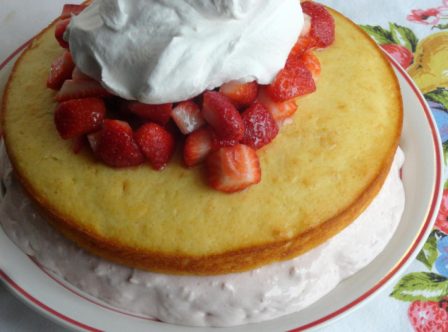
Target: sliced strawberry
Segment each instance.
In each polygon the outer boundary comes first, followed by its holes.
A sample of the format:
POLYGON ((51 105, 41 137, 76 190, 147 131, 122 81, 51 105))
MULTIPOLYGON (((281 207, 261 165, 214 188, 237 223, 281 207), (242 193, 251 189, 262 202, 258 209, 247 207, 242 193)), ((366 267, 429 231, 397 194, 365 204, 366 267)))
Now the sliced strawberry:
POLYGON ((69 139, 93 132, 100 129, 106 113, 106 108, 102 99, 94 98, 87 98, 85 99, 78 99, 66 101, 59 104, 55 112, 54 119, 58 132, 63 139, 69 139))
POLYGON ((316 82, 319 80, 321 71, 321 67, 319 59, 317 57, 313 51, 309 50, 300 56, 300 60, 311 73, 314 81, 316 82))
POLYGON ((138 129, 134 136, 135 140, 148 161, 154 169, 159 170, 163 169, 169 161, 174 153, 175 143, 173 136, 166 129, 159 125, 154 123, 147 123, 138 129))
POLYGON ((111 94, 97 82, 92 80, 88 81, 84 80, 66 80, 63 84, 59 92, 55 95, 55 100, 60 102, 73 99, 77 99, 95 97, 105 97, 111 94))
POLYGON ((58 22, 56 25, 55 30, 55 37, 61 47, 68 49, 69 48, 69 44, 64 39, 64 35, 67 28, 71 20, 71 18, 67 18, 59 21, 58 22))
POLYGON ((253 104, 246 110, 242 113, 242 117, 245 127, 245 134, 242 143, 247 145, 255 149, 259 149, 268 144, 277 136, 279 129, 275 120, 270 112, 261 104, 257 102, 253 104))
POLYGON ((98 149, 99 140, 100 140, 101 133, 102 132, 98 131, 87 135, 87 139, 90 146, 93 152, 96 153, 98 149))
MULTIPOLYGON (((113 167, 120 168, 141 165, 144 161, 144 157, 133 137, 133 131, 127 122, 116 120, 108 120, 106 119, 101 130, 98 135, 92 136, 96 140, 95 155, 107 165, 113 167)), ((91 137, 89 137, 90 144, 92 144, 91 137)))
POLYGON ((240 107, 250 105, 256 99, 258 92, 258 84, 255 82, 245 83, 241 83, 237 81, 232 81, 222 85, 218 91, 225 96, 230 99, 230 100, 236 107, 240 107))
POLYGON ((73 70, 71 78, 76 81, 85 80, 93 80, 93 79, 82 72, 81 71, 78 67, 75 67, 73 70))
POLYGON ((303 37, 300 37, 299 39, 291 51, 286 62, 285 68, 286 67, 291 67, 295 66, 296 62, 300 60, 301 56, 307 51, 310 49, 310 44, 311 40, 308 35, 303 37))
POLYGON ((78 4, 80 5, 74 4, 65 4, 63 7, 63 9, 60 18, 62 19, 71 18, 72 15, 77 15, 81 13, 86 7, 87 9, 87 5, 83 4, 78 4))
POLYGON ((129 112, 136 115, 141 118, 147 120, 158 123, 163 126, 167 124, 170 119, 173 105, 171 104, 165 104, 155 105, 145 104, 135 101, 124 101, 120 109, 124 112, 129 112))
POLYGON ((238 111, 228 98, 218 92, 208 91, 203 94, 203 106, 202 113, 205 119, 210 125, 220 139, 240 141, 243 137, 244 133, 244 124, 238 111))
POLYGON ((317 89, 311 73, 302 62, 296 61, 283 69, 279 72, 273 82, 267 87, 266 91, 270 96, 270 97, 276 101, 284 101, 311 93, 317 89))
POLYGON ((335 25, 334 20, 332 16, 323 5, 317 3, 312 1, 306 1, 300 5, 302 5, 303 12, 311 17, 311 26, 309 34, 313 42, 312 41, 313 46, 320 48, 324 48, 330 46, 334 42, 335 38, 335 25))
POLYGON ((212 150, 212 131, 208 128, 200 128, 186 137, 183 154, 185 163, 188 167, 192 167, 204 161, 205 159, 212 150))
POLYGON ((217 190, 228 193, 240 191, 248 187, 249 186, 260 182, 261 178, 261 173, 259 161, 256 151, 250 147, 245 145, 240 144, 232 147, 224 147, 209 155, 206 160, 207 177, 210 185, 217 190))
POLYGON ((203 117, 200 109, 198 105, 192 101, 186 101, 178 104, 172 111, 171 116, 181 132, 185 135, 189 134, 193 132, 205 124, 205 121, 203 117))
POLYGON ((277 121, 281 121, 286 119, 292 116, 297 110, 297 105, 294 99, 282 102, 276 102, 266 93, 265 89, 261 89, 258 97, 258 101, 265 106, 268 111, 272 114, 273 118, 277 121))
POLYGON ((60 89, 63 84, 66 80, 71 78, 73 70, 75 66, 70 52, 66 51, 52 63, 49 76, 47 82, 47 87, 56 90, 60 89))

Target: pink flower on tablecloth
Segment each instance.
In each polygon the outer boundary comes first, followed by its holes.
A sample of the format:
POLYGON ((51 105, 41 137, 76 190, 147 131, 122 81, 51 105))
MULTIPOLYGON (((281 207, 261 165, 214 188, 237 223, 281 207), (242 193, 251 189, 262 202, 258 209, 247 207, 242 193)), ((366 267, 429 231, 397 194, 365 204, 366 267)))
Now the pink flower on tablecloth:
POLYGON ((448 234, 448 191, 446 188, 443 193, 443 195, 440 209, 436 219, 435 228, 436 228, 442 231, 443 233, 448 234))
POLYGON ((432 9, 420 10, 422 9, 412 10, 410 15, 407 16, 407 20, 428 25, 435 25, 439 23, 440 19, 440 9, 438 8, 430 8, 432 9))

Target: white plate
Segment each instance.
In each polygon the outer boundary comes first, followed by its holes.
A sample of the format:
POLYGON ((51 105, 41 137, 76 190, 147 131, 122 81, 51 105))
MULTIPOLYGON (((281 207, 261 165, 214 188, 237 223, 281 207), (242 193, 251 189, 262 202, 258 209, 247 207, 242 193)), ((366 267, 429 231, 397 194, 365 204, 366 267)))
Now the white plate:
MULTIPOLYGON (((407 156, 403 169, 403 179, 406 195, 406 206, 402 220, 394 236, 383 252, 370 264, 358 273, 342 282, 330 293, 311 306, 299 312, 266 322, 233 328, 220 328, 219 332, 236 331, 271 331, 288 330, 299 331, 325 325, 349 313, 369 300, 390 282, 411 263, 423 245, 432 227, 441 201, 442 183, 442 150, 438 133, 429 108, 418 90, 402 68, 391 60, 399 79, 404 102, 404 129, 400 145, 407 156)), ((0 229, 0 277, 12 292, 19 296, 23 301, 48 317, 70 328, 86 331, 122 331, 127 329, 134 331, 196 331, 198 328, 188 328, 157 322, 121 312, 75 289, 66 283, 51 276, 36 263, 17 248, 0 229)), ((0 66, 0 92, 3 87, 20 50, 19 50, 0 66)), ((217 331, 212 328, 201 328, 200 331, 217 331)))

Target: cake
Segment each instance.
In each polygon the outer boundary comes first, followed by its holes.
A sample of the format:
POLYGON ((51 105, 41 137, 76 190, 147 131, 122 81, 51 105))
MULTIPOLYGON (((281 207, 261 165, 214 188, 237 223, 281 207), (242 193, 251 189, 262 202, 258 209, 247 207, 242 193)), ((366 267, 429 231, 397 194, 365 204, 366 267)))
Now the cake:
POLYGON ((339 233, 359 216, 379 192, 390 169, 400 138, 402 123, 402 102, 398 84, 388 60, 369 37, 342 15, 329 9, 336 23, 336 39, 332 46, 317 54, 323 68, 315 93, 297 99, 298 110, 291 124, 284 126, 276 139, 268 146, 258 151, 263 176, 260 183, 237 193, 227 194, 213 190, 204 183, 202 168, 185 169, 179 152, 161 173, 145 165, 123 169, 110 168, 99 161, 86 149, 74 155, 71 142, 61 140, 54 124, 55 94, 45 84, 52 61, 62 53, 54 37, 54 24, 42 32, 16 63, 5 91, 2 116, 5 144, 17 178, 51 224, 65 236, 90 252, 117 263, 141 269, 171 274, 212 275, 246 271, 275 262, 291 259, 316 247, 339 233))

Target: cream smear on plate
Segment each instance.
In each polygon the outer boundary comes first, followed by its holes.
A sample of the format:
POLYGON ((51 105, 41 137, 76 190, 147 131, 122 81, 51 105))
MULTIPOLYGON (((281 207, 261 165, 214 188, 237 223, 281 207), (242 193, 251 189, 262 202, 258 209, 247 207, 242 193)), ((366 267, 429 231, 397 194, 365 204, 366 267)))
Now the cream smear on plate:
POLYGON ((260 84, 269 84, 284 66, 291 49, 298 39, 304 24, 304 17, 299 0, 96 0, 78 16, 73 17, 65 37, 69 42, 74 60, 80 70, 99 81, 114 94, 129 100, 136 100, 149 104, 158 104, 183 101, 198 95, 208 89, 213 89, 231 80, 246 82, 256 80, 260 84))
POLYGON ((380 192, 367 209, 347 228, 320 246, 294 259, 262 267, 249 272, 208 277, 176 276, 141 271, 114 264, 86 253, 53 230, 40 216, 11 174, 11 169, 4 150, 1 154, 4 189, 0 204, 0 223, 8 236, 27 254, 33 257, 52 274, 60 277, 87 293, 109 304, 126 311, 177 324, 199 326, 231 326, 268 320, 301 310, 319 299, 336 287, 342 280, 354 274, 370 263, 385 247, 399 224, 404 208, 404 189, 398 173, 405 158, 403 152, 398 150, 390 172, 380 192))

